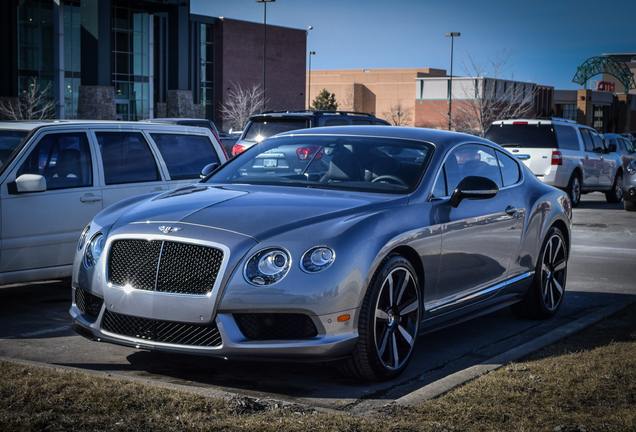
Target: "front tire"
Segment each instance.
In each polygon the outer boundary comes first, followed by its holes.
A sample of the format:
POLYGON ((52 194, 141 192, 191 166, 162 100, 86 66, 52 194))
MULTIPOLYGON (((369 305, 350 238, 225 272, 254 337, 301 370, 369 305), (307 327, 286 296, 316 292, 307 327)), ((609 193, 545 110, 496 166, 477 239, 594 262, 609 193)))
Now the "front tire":
POLYGON ((626 211, 636 211, 636 202, 628 201, 624 200, 623 202, 624 208, 626 211))
POLYGON ((622 181, 622 173, 618 172, 616 176, 611 190, 605 193, 607 203, 619 203, 623 200, 622 181))
POLYGON ((525 318, 546 319, 554 315, 562 304, 566 285, 568 252, 566 243, 562 233, 557 227, 551 227, 543 243, 540 254, 537 261, 534 278, 530 288, 521 301, 511 306, 511 310, 518 316, 525 318))
POLYGON ((372 381, 387 380, 398 376, 407 366, 411 358, 421 319, 420 285, 415 270, 408 260, 399 255, 391 255, 382 264, 375 274, 371 281, 362 305, 358 327, 358 341, 351 358, 344 361, 340 370, 347 375, 372 381))

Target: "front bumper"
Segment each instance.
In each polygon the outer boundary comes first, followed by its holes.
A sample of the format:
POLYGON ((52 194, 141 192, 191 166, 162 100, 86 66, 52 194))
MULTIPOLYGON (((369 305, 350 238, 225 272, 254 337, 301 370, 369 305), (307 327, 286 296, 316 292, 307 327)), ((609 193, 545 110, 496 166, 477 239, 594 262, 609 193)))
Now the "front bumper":
POLYGON ((305 310, 276 312, 268 311, 219 311, 212 321, 198 323, 158 320, 116 313, 109 310, 102 299, 77 287, 73 287, 73 302, 70 311, 74 321, 73 331, 91 340, 102 341, 142 349, 204 355, 225 358, 267 358, 315 361, 333 360, 349 356, 357 341, 357 333, 353 318, 357 311, 353 310, 319 316, 305 310), (351 315, 351 319, 341 322, 338 318, 344 315, 351 315))

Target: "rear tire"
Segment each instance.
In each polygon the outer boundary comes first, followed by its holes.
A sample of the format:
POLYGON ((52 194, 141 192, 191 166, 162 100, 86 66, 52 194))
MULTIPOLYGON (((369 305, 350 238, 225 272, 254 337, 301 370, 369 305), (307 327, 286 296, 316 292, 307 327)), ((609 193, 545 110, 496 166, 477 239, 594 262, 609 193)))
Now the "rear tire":
POLYGON ((534 278, 530 288, 521 301, 511 306, 513 313, 523 318, 546 319, 554 315, 562 304, 566 284, 568 252, 566 243, 562 233, 557 227, 551 227, 544 241, 537 261, 534 278))
POLYGON ((636 211, 636 203, 631 201, 625 201, 625 200, 623 201, 624 209, 627 211, 636 211))
POLYGON ((387 380, 398 376, 407 366, 411 358, 421 319, 420 304, 420 286, 415 270, 408 260, 399 255, 390 255, 382 264, 375 274, 371 281, 361 308, 358 330, 359 336, 351 358, 343 361, 340 366, 341 372, 349 376, 372 381, 387 380))
POLYGON ((616 176, 611 190, 605 193, 607 203, 619 203, 623 200, 622 181, 622 174, 620 171, 616 176))
POLYGON ((569 183, 566 190, 567 193, 570 198, 573 208, 578 206, 580 202, 581 196, 581 185, 580 176, 578 173, 574 173, 570 179, 569 183))

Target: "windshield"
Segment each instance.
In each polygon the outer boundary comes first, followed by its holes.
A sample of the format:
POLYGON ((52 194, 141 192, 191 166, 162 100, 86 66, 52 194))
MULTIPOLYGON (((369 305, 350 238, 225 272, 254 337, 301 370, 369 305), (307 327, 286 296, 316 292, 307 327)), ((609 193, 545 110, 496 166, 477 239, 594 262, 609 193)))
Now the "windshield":
POLYGON ((2 173, 16 152, 16 150, 20 145, 27 134, 27 131, 7 130, 0 130, 0 173, 2 173))
MULTIPOLYGON (((485 138, 505 147, 542 148, 557 148, 557 144, 553 127, 549 124, 503 124, 499 125, 492 125, 486 133, 485 138)), ((575 132, 573 128, 570 129, 575 132)))
POLYGON ((353 136, 296 136, 273 137, 256 145, 229 162, 205 181, 214 184, 258 184, 309 187, 389 193, 410 193, 416 188, 425 170, 432 153, 432 145, 423 142, 388 138, 380 138, 353 136))
POLYGON ((260 142, 264 139, 279 133, 310 127, 309 120, 300 118, 298 119, 262 119, 254 120, 249 124, 245 134, 244 141, 260 142))

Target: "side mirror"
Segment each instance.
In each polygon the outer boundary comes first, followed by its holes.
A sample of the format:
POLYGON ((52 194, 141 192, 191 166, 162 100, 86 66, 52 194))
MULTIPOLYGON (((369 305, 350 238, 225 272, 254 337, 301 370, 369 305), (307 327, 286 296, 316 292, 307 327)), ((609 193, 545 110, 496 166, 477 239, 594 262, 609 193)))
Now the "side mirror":
POLYGON ((469 176, 461 180, 451 196, 450 203, 452 207, 458 207, 462 200, 467 199, 479 200, 484 199, 488 199, 496 196, 499 190, 497 184, 490 179, 484 177, 474 176, 469 176))
POLYGON ((220 165, 219 163, 212 163, 207 165, 201 170, 200 176, 202 179, 205 178, 221 166, 220 165))
POLYGON ((47 190, 47 184, 46 179, 42 175, 34 174, 23 174, 17 178, 10 189, 10 193, 18 193, 39 192, 43 192, 47 190))

